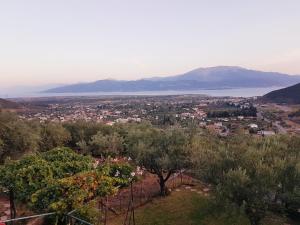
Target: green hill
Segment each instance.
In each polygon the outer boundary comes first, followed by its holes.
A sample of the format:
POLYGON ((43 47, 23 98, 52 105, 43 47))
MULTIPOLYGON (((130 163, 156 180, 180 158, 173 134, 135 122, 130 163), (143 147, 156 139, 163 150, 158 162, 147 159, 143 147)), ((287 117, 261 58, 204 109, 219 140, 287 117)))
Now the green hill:
POLYGON ((263 100, 270 101, 270 102, 283 103, 300 104, 300 83, 297 84, 286 88, 285 88, 273 91, 263 96, 263 100))

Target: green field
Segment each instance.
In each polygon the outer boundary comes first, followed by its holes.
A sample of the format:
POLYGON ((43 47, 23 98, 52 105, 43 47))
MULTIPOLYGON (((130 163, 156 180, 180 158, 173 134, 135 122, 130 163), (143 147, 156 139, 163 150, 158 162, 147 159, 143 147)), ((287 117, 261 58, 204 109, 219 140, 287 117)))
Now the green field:
MULTIPOLYGON (((250 225, 248 219, 240 212, 238 210, 226 209, 215 206, 210 198, 198 193, 197 191, 191 191, 190 189, 180 188, 179 191, 173 191, 171 195, 165 198, 157 198, 146 205, 135 210, 136 225, 250 225)), ((284 221, 286 219, 273 217, 263 221, 263 225, 281 225, 285 223, 294 224, 289 221, 284 221)), ((108 222, 109 225, 122 225, 124 221, 125 215, 122 215, 108 222)))

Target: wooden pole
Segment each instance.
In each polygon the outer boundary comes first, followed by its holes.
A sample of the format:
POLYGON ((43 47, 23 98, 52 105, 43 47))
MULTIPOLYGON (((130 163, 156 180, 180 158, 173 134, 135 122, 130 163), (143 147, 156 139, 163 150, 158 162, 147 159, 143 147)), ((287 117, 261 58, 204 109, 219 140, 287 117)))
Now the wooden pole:
POLYGON ((107 225, 107 219, 108 205, 108 197, 106 197, 105 211, 105 216, 104 225, 107 225))
POLYGON ((131 199, 132 205, 131 203, 132 210, 133 224, 134 225, 135 225, 135 219, 134 204, 133 189, 132 180, 131 182, 131 199))
POLYGON ((180 174, 181 184, 182 186, 183 181, 182 172, 180 169, 180 174))

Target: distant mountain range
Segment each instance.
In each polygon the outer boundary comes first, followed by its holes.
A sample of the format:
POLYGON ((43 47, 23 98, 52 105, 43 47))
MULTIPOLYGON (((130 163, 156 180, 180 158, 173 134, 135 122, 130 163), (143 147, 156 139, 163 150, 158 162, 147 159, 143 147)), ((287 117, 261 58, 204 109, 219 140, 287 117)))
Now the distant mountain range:
POLYGON ((147 79, 143 79, 131 81, 117 80, 101 80, 89 83, 81 83, 53 88, 44 91, 44 93, 68 93, 91 92, 131 92, 154 91, 181 91, 190 90, 213 89, 253 88, 262 87, 272 87, 276 86, 281 87, 292 85, 300 82, 300 76, 294 76, 273 72, 264 72, 237 67, 223 66, 217 66, 219 67, 199 68, 186 73, 174 76, 162 77, 156 77, 147 79))
POLYGON ((286 88, 285 88, 273 91, 263 96, 262 99, 268 101, 279 103, 283 103, 300 104, 300 83, 297 84, 286 88))

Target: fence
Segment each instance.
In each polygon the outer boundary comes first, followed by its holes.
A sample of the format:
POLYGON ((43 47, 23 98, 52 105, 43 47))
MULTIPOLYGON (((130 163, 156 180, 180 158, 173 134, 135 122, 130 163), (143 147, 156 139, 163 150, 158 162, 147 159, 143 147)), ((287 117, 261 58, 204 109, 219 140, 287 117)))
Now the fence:
MULTIPOLYGON (((151 201, 155 197, 160 196, 160 188, 156 176, 152 175, 147 175, 147 177, 138 182, 134 183, 132 189, 133 189, 133 193, 131 197, 131 193, 130 188, 128 188, 121 190, 115 195, 107 198, 101 199, 98 202, 98 208, 99 212, 102 216, 102 223, 106 225, 108 220, 117 215, 120 215, 128 212, 128 208, 130 204, 132 204, 131 208, 136 208, 146 204, 151 201), (131 203, 132 196, 133 200, 131 203)), ((166 187, 170 190, 174 190, 183 184, 192 185, 194 181, 191 177, 182 173, 172 175, 166 183, 166 187)))
POLYGON ((74 210, 70 212, 66 215, 67 224, 70 225, 72 225, 76 223, 76 224, 81 225, 93 225, 93 224, 86 221, 78 217, 73 215, 73 213, 76 211, 74 210))
POLYGON ((0 225, 8 225, 25 224, 36 224, 32 221, 36 221, 37 219, 41 219, 46 217, 55 215, 55 213, 45 213, 43 214, 34 215, 30 216, 22 217, 11 219, 6 220, 2 222, 0 222, 0 225))
MULTIPOLYGON (((31 216, 21 217, 13 219, 9 219, 2 222, 0 222, 0 225, 22 225, 26 224, 28 225, 43 224, 46 222, 42 219, 52 216, 54 216, 57 214, 53 213, 45 213, 43 214, 33 215, 31 216)), ((73 224, 80 225, 94 225, 80 218, 73 215, 72 214, 73 212, 66 214, 65 217, 66 224, 71 225, 75 225, 73 224)))

